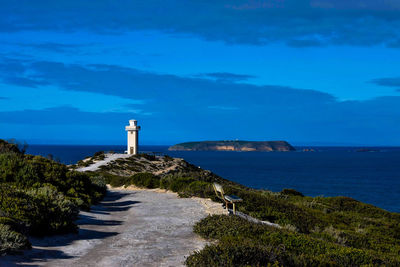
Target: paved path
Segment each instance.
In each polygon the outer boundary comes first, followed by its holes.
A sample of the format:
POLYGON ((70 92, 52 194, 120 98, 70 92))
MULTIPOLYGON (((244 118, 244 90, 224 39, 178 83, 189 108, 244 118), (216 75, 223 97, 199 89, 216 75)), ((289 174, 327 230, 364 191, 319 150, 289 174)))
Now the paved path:
POLYGON ((105 165, 110 162, 120 158, 126 158, 131 156, 133 155, 123 154, 118 154, 114 153, 112 154, 105 154, 105 159, 94 163, 87 167, 82 167, 77 169, 77 171, 85 172, 86 171, 94 171, 98 170, 100 166, 105 165))
MULTIPOLYGON (((146 190, 110 190, 103 202, 93 208, 91 212, 81 212, 78 222, 80 229, 78 234, 72 234, 61 236, 48 237, 41 239, 31 239, 34 249, 26 251, 23 255, 0 258, 0 266, 13 266, 17 265, 32 266, 71 266, 75 267, 84 266, 108 267, 121 266, 182 266, 186 256, 190 255, 195 250, 199 250, 205 245, 205 241, 196 236, 192 231, 192 225, 207 215, 204 205, 195 199, 186 199, 178 198, 174 193, 162 193, 146 190)), ((212 205, 221 205, 210 201, 212 205)))

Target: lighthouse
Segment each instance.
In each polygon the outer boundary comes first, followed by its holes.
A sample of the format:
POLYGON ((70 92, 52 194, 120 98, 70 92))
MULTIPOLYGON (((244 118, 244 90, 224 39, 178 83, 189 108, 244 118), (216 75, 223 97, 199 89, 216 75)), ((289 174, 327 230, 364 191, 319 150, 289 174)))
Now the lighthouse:
POLYGON ((135 155, 138 154, 138 133, 140 129, 140 126, 137 125, 137 120, 129 120, 129 125, 125 127, 125 129, 127 132, 127 154, 135 155))

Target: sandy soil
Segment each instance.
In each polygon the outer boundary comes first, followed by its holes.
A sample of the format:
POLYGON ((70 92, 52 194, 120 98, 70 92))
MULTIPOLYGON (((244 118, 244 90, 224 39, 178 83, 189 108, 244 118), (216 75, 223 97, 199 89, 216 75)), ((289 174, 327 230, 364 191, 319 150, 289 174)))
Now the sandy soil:
POLYGON ((225 213, 220 204, 205 199, 195 198, 178 198, 176 194, 162 190, 144 190, 131 187, 129 188, 110 189, 105 199, 99 205, 93 206, 91 212, 81 212, 77 222, 80 229, 78 234, 71 234, 67 235, 32 239, 33 249, 27 251, 22 255, 2 257, 0 261, 0 266, 14 266, 18 265, 31 266, 94 266, 98 267, 121 266, 182 266, 185 258, 195 250, 199 250, 205 246, 206 241, 193 234, 192 225, 209 214, 218 214, 225 213))
MULTIPOLYGON (((222 208, 222 204, 220 203, 215 202, 210 199, 206 199, 198 197, 191 197, 190 199, 196 201, 203 206, 204 210, 207 215, 216 215, 214 214, 222 215, 220 214, 228 215, 228 211, 227 210, 222 208)), ((178 198, 178 194, 174 192, 164 189, 157 188, 155 189, 147 189, 138 187, 134 185, 129 185, 131 186, 123 187, 125 186, 121 187, 113 188, 118 190, 143 191, 148 191, 162 193, 166 193, 177 196, 178 198)), ((110 185, 108 188, 111 189, 110 185)))

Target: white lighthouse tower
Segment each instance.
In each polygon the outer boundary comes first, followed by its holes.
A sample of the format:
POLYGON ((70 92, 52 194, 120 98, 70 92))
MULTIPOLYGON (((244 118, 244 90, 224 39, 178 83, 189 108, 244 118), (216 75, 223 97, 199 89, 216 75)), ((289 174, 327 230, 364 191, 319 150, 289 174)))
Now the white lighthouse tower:
POLYGON ((138 131, 140 130, 140 126, 137 126, 137 120, 129 120, 129 126, 126 126, 125 128, 127 132, 127 154, 135 155, 138 154, 138 131))

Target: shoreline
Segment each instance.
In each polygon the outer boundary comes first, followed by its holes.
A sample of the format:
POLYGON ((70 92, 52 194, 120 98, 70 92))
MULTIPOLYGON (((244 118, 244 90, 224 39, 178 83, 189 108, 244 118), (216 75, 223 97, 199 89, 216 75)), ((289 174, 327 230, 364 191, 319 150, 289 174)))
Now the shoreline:
POLYGON ((121 155, 114 155, 117 160, 110 160, 108 155, 98 152, 94 156, 81 162, 80 166, 97 167, 98 171, 79 172, 73 171, 78 166, 65 166, 40 157, 10 155, 29 166, 40 161, 46 167, 57 167, 65 172, 59 178, 70 177, 87 184, 82 199, 88 194, 94 194, 85 210, 89 209, 90 203, 95 203, 96 195, 91 191, 102 188, 96 196, 107 194, 99 204, 90 207, 91 211, 80 211, 78 221, 71 214, 69 224, 79 226, 79 234, 59 235, 31 239, 33 249, 20 256, 9 256, 2 258, 7 265, 75 266, 180 266, 184 264, 191 266, 207 266, 215 262, 257 265, 276 262, 285 265, 291 262, 300 267, 317 262, 323 265, 334 262, 340 265, 360 265, 380 262, 389 265, 400 262, 398 251, 399 214, 391 213, 348 197, 308 197, 293 189, 285 189, 280 192, 253 189, 223 178, 178 158, 143 154, 122 159, 121 155), (212 183, 220 183, 226 195, 235 195, 242 199, 235 216, 225 216, 220 203, 216 202, 212 183), (285 247, 289 250, 270 251, 270 247, 285 247), (391 230, 382 232, 382 225, 391 230))

